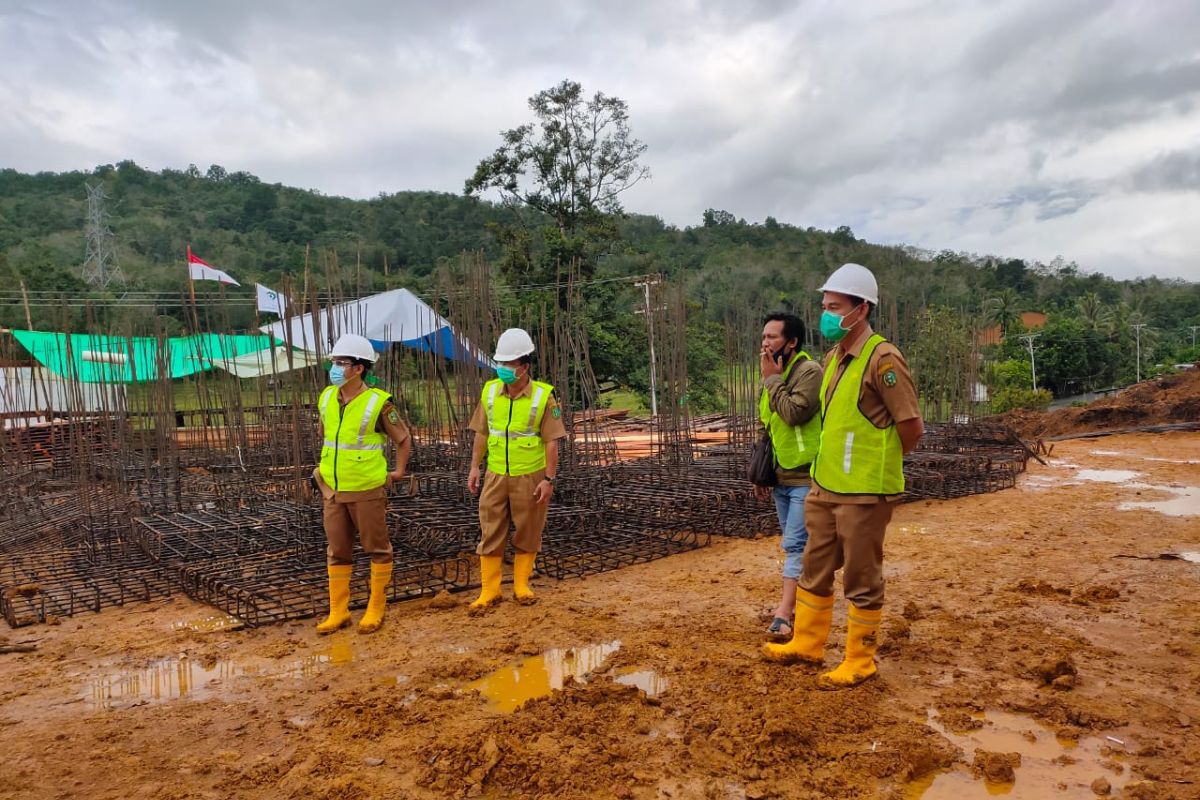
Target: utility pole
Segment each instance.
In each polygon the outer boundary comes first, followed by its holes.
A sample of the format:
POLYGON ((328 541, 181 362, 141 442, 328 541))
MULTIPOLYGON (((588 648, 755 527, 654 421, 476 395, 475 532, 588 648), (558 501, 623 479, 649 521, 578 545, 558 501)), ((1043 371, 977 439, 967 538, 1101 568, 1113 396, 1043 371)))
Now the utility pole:
POLYGON ((657 384, 653 321, 653 310, 651 306, 650 287, 660 284, 658 278, 651 279, 651 276, 644 276, 644 280, 635 282, 635 285, 644 289, 644 308, 640 311, 646 315, 648 327, 650 381, 651 397, 651 410, 653 418, 657 418, 657 384))
POLYGON ((1200 330, 1200 326, 1194 326, 1190 326, 1190 330, 1192 335, 1192 348, 1196 348, 1196 338, 1197 330, 1200 330))
POLYGON ((1030 355, 1033 390, 1037 392, 1037 381, 1035 355, 1033 344, 1033 340, 1041 334, 1024 334, 1018 337, 1025 341, 1030 355))
POLYGON ((1146 324, 1136 324, 1132 326, 1135 332, 1136 348, 1136 376, 1135 383, 1140 383, 1140 363, 1141 359, 1140 340, 1140 332, 1142 328, 1146 327, 1146 324))

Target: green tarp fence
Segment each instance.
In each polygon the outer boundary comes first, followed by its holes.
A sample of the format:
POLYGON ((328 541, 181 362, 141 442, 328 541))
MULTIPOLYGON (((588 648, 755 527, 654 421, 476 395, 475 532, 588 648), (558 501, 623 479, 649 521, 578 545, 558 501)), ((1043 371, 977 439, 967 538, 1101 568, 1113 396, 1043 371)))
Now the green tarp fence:
POLYGON ((260 335, 236 335, 204 334, 166 339, 12 330, 12 334, 25 349, 48 370, 69 379, 87 383, 132 383, 156 380, 163 371, 171 378, 181 378, 230 362, 237 357, 272 347, 272 337, 260 335))

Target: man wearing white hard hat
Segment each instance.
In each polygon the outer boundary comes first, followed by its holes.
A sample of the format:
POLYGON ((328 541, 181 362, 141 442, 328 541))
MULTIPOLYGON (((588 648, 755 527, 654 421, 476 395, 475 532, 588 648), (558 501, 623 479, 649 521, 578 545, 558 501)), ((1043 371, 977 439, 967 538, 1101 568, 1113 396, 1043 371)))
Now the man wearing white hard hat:
POLYGON ((534 344, 528 332, 514 327, 503 332, 498 340, 495 355, 497 378, 486 383, 469 426, 475 433, 468 483, 470 493, 480 492, 479 507, 481 538, 478 548, 482 585, 481 594, 470 606, 476 612, 501 600, 502 561, 510 524, 514 527, 513 591, 517 603, 528 604, 537 601, 529 584, 542 537, 558 470, 558 442, 567 435, 551 385, 532 380, 531 367, 534 344), (486 474, 481 477, 481 464, 486 454, 486 474))
POLYGON ((319 634, 329 634, 351 623, 349 608, 355 534, 371 560, 370 593, 367 608, 359 624, 359 633, 372 633, 382 626, 392 572, 393 559, 386 519, 388 485, 404 476, 411 449, 409 433, 388 393, 366 385, 363 379, 377 358, 370 341, 361 335, 347 334, 340 337, 331 350, 330 384, 319 396, 318 407, 323 433, 322 457, 313 475, 323 496, 330 603, 329 616, 316 627, 319 634), (389 471, 385 449, 388 439, 397 446, 396 468, 389 471))
POLYGON ((806 500, 805 517, 809 534, 797 596, 794 635, 788 644, 764 644, 763 653, 770 661, 822 663, 833 616, 835 571, 843 568, 843 592, 849 604, 845 656, 839 667, 818 677, 820 688, 837 689, 856 685, 876 674, 875 656, 884 597, 883 544, 886 528, 904 491, 903 455, 915 448, 924 431, 913 378, 900 351, 871 329, 870 317, 879 300, 875 276, 862 265, 845 264, 832 274, 823 287, 821 333, 836 345, 825 359, 820 396, 822 425, 818 449, 812 465, 812 488, 806 500))

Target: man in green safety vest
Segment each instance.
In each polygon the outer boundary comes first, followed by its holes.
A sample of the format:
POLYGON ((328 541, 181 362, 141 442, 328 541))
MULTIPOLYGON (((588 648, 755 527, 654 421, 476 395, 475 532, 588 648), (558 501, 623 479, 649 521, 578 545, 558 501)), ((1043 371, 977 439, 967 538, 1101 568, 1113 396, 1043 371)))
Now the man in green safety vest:
POLYGON ((330 606, 329 616, 316 627, 319 634, 329 634, 351 623, 349 606, 355 532, 371 560, 370 591, 367 608, 359 624, 359 633, 372 633, 382 626, 392 573, 393 557, 386 519, 388 485, 404 476, 411 449, 409 433, 388 393, 367 386, 363 379, 377 358, 370 341, 361 335, 347 334, 340 337, 332 348, 329 384, 317 399, 323 434, 320 461, 313 476, 323 496, 330 606), (396 468, 389 472, 384 448, 389 438, 397 447, 396 468))
POLYGON ((915 448, 924 431, 914 382, 900 351, 872 330, 869 319, 879 301, 875 275, 859 264, 845 264, 832 274, 823 287, 821 333, 836 345, 826 358, 820 394, 822 424, 818 451, 812 465, 812 488, 806 500, 806 519, 809 535, 797 597, 795 631, 790 643, 763 645, 764 656, 772 661, 821 664, 832 621, 835 570, 843 568, 843 591, 849 604, 845 656, 839 667, 818 677, 820 688, 837 689, 856 685, 876 674, 875 656, 884 597, 883 544, 886 527, 904 491, 903 456, 915 448))
POLYGON ((471 604, 471 611, 479 611, 501 600, 502 561, 510 524, 514 527, 513 591, 515 600, 522 605, 537 602, 529 583, 541 544, 548 510, 558 472, 559 440, 567 436, 551 385, 532 380, 531 368, 534 343, 526 331, 515 328, 504 331, 498 339, 495 357, 497 378, 486 383, 469 427, 475 433, 467 488, 473 494, 481 492, 478 506, 482 537, 478 546, 482 587, 480 596, 471 604), (481 464, 486 453, 486 474, 481 478, 481 464))
POLYGON ((804 550, 808 539, 804 508, 810 485, 809 470, 817 449, 820 430, 819 393, 822 372, 820 364, 800 348, 805 338, 804 323, 794 315, 780 312, 766 316, 763 325, 760 358, 762 385, 759 401, 759 434, 769 433, 776 464, 774 487, 755 486, 755 494, 763 499, 771 497, 775 505, 782 535, 782 546, 785 556, 782 572, 782 594, 767 631, 773 637, 789 639, 793 632, 793 615, 804 550))

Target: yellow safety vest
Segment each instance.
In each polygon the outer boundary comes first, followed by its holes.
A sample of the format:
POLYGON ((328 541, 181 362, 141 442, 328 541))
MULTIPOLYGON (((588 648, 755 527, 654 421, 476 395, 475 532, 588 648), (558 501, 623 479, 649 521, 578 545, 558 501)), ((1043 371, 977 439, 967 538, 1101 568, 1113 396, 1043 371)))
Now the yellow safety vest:
POLYGON ((886 341, 881 335, 873 334, 865 344, 860 355, 851 360, 827 404, 828 387, 838 368, 838 359, 832 359, 825 369, 821 389, 821 428, 819 449, 812 466, 811 477, 818 486, 831 492, 850 495, 896 495, 904 493, 903 454, 901 441, 894 423, 882 429, 877 427, 861 413, 859 405, 866 368, 877 346, 886 341))
MULTIPOLYGON (((811 464, 818 450, 821 422, 819 414, 813 414, 809 420, 798 426, 789 425, 770 407, 768 390, 764 388, 760 394, 759 409, 760 420, 769 432, 777 465, 785 469, 792 470, 811 464)), ((799 361, 810 358, 806 352, 800 351, 795 354, 788 364, 781 379, 786 382, 792 370, 799 361)))
POLYGON ((549 384, 532 381, 529 394, 512 400, 508 397, 500 380, 494 379, 485 384, 482 394, 482 402, 485 409, 489 428, 487 470, 496 474, 516 476, 533 473, 546 468, 546 448, 540 434, 541 423, 553 389, 549 384))
POLYGON ((380 414, 392 396, 378 389, 367 388, 342 408, 337 396, 338 387, 332 385, 325 388, 319 398, 318 406, 323 425, 324 437, 319 466, 321 478, 335 491, 364 491, 381 487, 386 483, 387 465, 384 449, 387 437, 376 430, 380 414))

